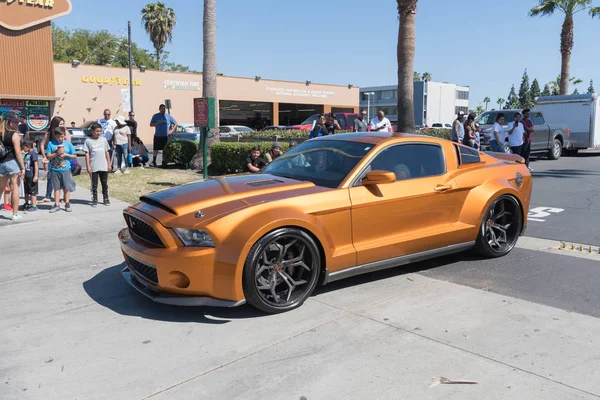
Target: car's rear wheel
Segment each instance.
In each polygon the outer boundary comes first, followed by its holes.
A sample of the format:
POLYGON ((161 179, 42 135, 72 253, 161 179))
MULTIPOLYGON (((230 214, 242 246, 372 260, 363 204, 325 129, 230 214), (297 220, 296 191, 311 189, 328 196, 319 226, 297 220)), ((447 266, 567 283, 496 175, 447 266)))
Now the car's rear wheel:
POLYGON ((513 249, 516 244, 522 229, 523 220, 521 207, 517 200, 511 195, 503 195, 494 200, 486 212, 480 227, 480 231, 476 243, 475 250, 485 257, 500 257, 506 255, 513 249))
POLYGON ((548 151, 548 158, 552 160, 558 160, 560 157, 562 153, 562 144, 559 139, 554 139, 551 147, 548 151))
POLYGON ((298 307, 310 296, 316 287, 320 271, 321 260, 318 248, 312 237, 302 230, 294 228, 280 228, 264 236, 253 246, 247 257, 243 274, 243 287, 246 300, 249 304, 263 311, 270 313, 278 313, 288 311, 298 307))

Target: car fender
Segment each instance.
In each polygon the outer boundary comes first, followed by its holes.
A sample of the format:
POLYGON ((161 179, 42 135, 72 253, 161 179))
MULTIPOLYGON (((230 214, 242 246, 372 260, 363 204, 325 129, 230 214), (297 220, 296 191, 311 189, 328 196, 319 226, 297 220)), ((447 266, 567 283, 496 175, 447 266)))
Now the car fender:
POLYGON ((473 226, 477 232, 487 210, 494 200, 499 197, 506 194, 513 195, 518 201, 521 207, 522 212, 525 213, 523 206, 523 202, 518 191, 507 179, 498 178, 488 180, 481 185, 470 190, 463 204, 463 207, 459 219, 459 223, 473 226))

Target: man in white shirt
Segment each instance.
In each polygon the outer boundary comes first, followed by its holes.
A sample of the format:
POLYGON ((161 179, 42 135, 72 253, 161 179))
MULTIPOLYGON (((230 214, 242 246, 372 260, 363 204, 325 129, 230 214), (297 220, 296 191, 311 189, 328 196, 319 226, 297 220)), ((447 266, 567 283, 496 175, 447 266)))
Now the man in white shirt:
POLYGON ((514 121, 508 124, 508 139, 510 148, 512 153, 517 155, 521 155, 521 148, 523 144, 523 139, 525 131, 524 125, 520 122, 521 118, 521 114, 517 112, 514 116, 514 121))
POLYGON ((379 110, 376 117, 373 118, 370 124, 370 131, 379 132, 391 132, 391 124, 389 120, 385 116, 383 111, 379 110))
POLYGON ((113 137, 114 133, 114 129, 115 129, 117 125, 115 121, 111 117, 111 112, 109 109, 105 109, 103 115, 105 116, 97 121, 102 126, 102 135, 107 141, 109 145, 109 155, 112 163, 114 147, 113 137))

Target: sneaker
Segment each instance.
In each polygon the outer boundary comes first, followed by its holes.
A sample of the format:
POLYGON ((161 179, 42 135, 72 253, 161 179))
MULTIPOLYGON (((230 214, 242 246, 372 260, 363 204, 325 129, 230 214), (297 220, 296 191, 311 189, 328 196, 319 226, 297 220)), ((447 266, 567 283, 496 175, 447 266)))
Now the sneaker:
POLYGON ((55 204, 50 210, 49 212, 51 213, 55 213, 61 211, 61 210, 60 206, 55 204))
POLYGON ((72 212, 71 203, 66 203, 65 206, 65 211, 68 212, 72 212))
POLYGON ((145 169, 143 165, 141 165, 140 164, 139 169, 144 170, 145 169))
POLYGON ((36 212, 38 211, 38 207, 36 206, 32 206, 30 207, 25 211, 29 213, 32 212, 36 212))
POLYGON ((110 206, 110 200, 108 199, 104 199, 103 204, 106 206, 110 206))
POLYGON ((32 206, 31 204, 27 203, 23 206, 23 211, 25 211, 29 210, 32 206))
POLYGON ((13 208, 11 204, 4 204, 4 208, 3 206, 4 211, 12 212, 13 210, 13 208))
POLYGON ((121 174, 121 171, 117 169, 118 170, 115 170, 114 174, 121 174))
POLYGON ((127 168, 124 172, 124 174, 129 174, 130 172, 129 168, 128 170, 127 168))
POLYGON ((154 160, 150 165, 150 167, 156 168, 157 166, 156 162, 154 160))
POLYGON ((14 222, 18 222, 22 220, 22 215, 13 215, 12 217, 12 221, 14 222))
POLYGON ((97 207, 98 203, 97 200, 92 200, 91 206, 93 207, 97 207))

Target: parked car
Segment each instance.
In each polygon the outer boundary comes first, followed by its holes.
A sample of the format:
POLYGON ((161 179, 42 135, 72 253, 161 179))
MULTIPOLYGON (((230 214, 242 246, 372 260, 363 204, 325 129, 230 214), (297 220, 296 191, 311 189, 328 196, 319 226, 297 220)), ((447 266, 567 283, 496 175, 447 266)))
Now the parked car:
POLYGON ((282 125, 278 125, 276 126, 268 126, 261 129, 261 131, 274 130, 284 130, 288 129, 286 126, 282 125))
POLYGON ((452 125, 448 123, 433 123, 431 127, 431 128, 444 129, 452 129, 452 125))
POLYGON ((71 142, 75 149, 78 155, 85 155, 85 142, 87 138, 91 137, 91 133, 89 129, 86 130, 79 128, 66 127, 67 131, 68 130, 71 136, 71 142))
POLYGON ((536 101, 535 110, 543 113, 547 118, 549 123, 564 123, 569 127, 570 131, 568 143, 563 147, 568 154, 575 154, 581 149, 600 147, 600 102, 597 95, 582 94, 580 95, 570 95, 548 96, 539 97, 536 101))
MULTIPOLYGON (((548 124, 543 112, 532 110, 530 114, 530 118, 534 124, 535 132, 532 138, 531 149, 531 153, 546 153, 549 159, 556 160, 560 158, 563 148, 569 147, 570 130, 563 124, 548 124)), ((504 128, 508 129, 508 124, 514 121, 514 117, 515 113, 521 113, 521 110, 514 110, 497 110, 485 112, 476 118, 475 122, 479 124, 482 132, 481 139, 481 147, 484 151, 490 149, 489 144, 491 138, 493 126, 499 113, 503 113, 505 118, 505 123, 504 128)), ((508 138, 506 138, 505 148, 508 148, 508 138)))
POLYGON ((186 140, 193 141, 199 144, 201 135, 199 128, 194 126, 194 124, 188 123, 183 123, 178 125, 173 133, 173 139, 178 140, 186 140))
POLYGON ((525 230, 532 189, 532 177, 520 156, 502 153, 488 154, 440 138, 387 133, 349 133, 316 138, 299 144, 256 174, 243 174, 195 182, 141 196, 140 202, 123 210, 126 227, 118 235, 126 265, 121 274, 131 286, 153 301, 175 305, 235 307, 247 303, 267 313, 285 312, 301 306, 319 285, 362 274, 472 249, 489 258, 504 256, 512 250, 525 230))
MULTIPOLYGON (((342 130, 354 130, 354 123, 355 119, 359 117, 357 113, 334 113, 334 117, 338 122, 342 130)), ((313 127, 313 123, 318 120, 320 114, 313 114, 308 118, 300 124, 288 126, 287 129, 294 130, 311 130, 313 127)))
POLYGON ((245 126, 231 125, 227 125, 223 126, 219 126, 219 135, 222 137, 238 136, 242 134, 247 134, 252 132, 256 132, 254 130, 250 128, 245 126))

